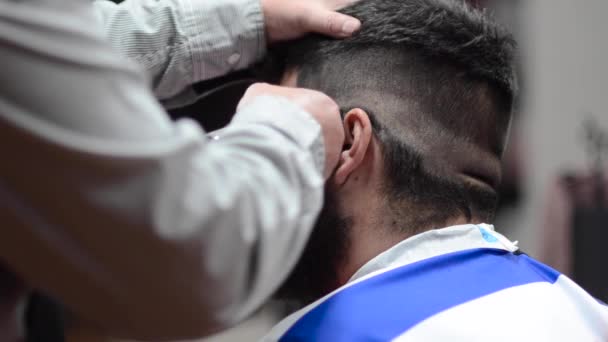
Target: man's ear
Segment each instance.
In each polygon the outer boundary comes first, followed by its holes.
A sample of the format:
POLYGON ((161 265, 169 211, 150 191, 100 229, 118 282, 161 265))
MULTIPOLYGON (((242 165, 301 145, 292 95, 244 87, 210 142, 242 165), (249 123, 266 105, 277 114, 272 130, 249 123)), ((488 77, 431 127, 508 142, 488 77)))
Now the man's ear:
POLYGON ((372 129, 370 120, 367 113, 363 110, 359 108, 355 108, 350 110, 345 116, 343 121, 345 133, 345 139, 344 146, 334 177, 334 182, 338 185, 343 185, 351 174, 356 171, 363 161, 366 154, 372 138, 372 129))

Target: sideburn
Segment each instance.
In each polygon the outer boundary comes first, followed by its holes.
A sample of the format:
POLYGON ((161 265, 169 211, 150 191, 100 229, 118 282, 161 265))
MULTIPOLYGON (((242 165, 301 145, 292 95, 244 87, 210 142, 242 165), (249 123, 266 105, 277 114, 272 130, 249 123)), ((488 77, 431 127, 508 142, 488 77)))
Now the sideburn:
POLYGON ((337 276, 337 270, 343 265, 346 253, 350 245, 350 227, 352 227, 352 220, 342 217, 338 210, 337 199, 334 192, 326 186, 325 193, 325 203, 314 227, 309 240, 297 265, 275 296, 276 299, 292 302, 299 306, 304 306, 329 293, 340 286, 337 276))

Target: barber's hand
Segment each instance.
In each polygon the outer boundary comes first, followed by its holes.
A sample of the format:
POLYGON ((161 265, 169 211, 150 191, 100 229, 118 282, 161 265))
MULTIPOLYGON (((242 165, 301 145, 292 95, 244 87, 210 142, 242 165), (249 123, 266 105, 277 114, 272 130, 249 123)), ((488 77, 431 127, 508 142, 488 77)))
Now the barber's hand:
POLYGON ((344 141, 344 130, 338 106, 331 98, 320 92, 307 89, 282 87, 262 83, 258 83, 249 87, 238 106, 239 108, 244 105, 252 101, 255 97, 263 95, 280 96, 289 100, 294 104, 298 105, 312 115, 315 120, 320 124, 325 147, 325 163, 324 178, 329 179, 339 160, 344 141))
POLYGON ((307 33, 314 32, 338 38, 342 38, 350 36, 359 29, 361 24, 359 20, 336 12, 335 10, 342 8, 351 3, 357 2, 355 0, 261 0, 262 8, 264 14, 267 38, 269 43, 294 39, 302 36, 307 33))

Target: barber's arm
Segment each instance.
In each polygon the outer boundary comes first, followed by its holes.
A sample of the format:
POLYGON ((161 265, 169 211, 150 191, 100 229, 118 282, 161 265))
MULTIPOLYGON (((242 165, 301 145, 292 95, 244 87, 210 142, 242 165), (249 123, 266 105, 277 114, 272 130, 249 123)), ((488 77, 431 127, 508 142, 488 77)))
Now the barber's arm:
POLYGON ((148 72, 152 79, 156 96, 161 100, 188 101, 195 99, 194 91, 190 87, 193 83, 221 76, 230 72, 245 68, 262 58, 266 50, 266 39, 264 31, 264 20, 260 0, 127 0, 119 4, 106 0, 96 0, 94 4, 103 23, 104 32, 112 46, 123 55, 138 63, 148 72))
POLYGON ((4 227, 0 241, 0 259, 31 286, 48 292, 87 322, 111 334, 138 339, 182 339, 208 334, 233 324, 258 307, 283 280, 301 252, 322 203, 324 154, 320 125, 301 107, 279 96, 256 96, 242 106, 232 122, 217 139, 209 140, 193 121, 170 122, 136 68, 115 55, 91 22, 96 15, 90 4, 69 0, 49 2, 0 2, 0 11, 0 121, 0 152, 4 160, 0 165, 0 221, 4 227))
POLYGON ((262 58, 266 51, 267 43, 293 39, 307 32, 316 32, 340 38, 350 36, 361 24, 355 19, 332 11, 355 0, 323 0, 319 1, 301 0, 126 0, 118 4, 105 0, 94 0, 94 6, 104 28, 104 34, 115 49, 144 68, 152 79, 155 95, 168 107, 177 107, 189 104, 196 100, 197 95, 191 85, 197 82, 218 77, 237 70, 244 69, 262 58))

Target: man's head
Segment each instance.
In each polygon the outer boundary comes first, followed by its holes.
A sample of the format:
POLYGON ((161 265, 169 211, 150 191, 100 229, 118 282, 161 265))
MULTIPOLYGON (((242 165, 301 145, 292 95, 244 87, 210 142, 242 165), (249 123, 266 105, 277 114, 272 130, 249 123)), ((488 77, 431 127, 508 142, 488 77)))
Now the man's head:
POLYGON ((489 221, 493 219, 497 198, 496 190, 500 179, 500 159, 505 145, 516 87, 513 65, 514 42, 510 36, 482 14, 459 1, 441 0, 363 0, 342 11, 360 19, 363 24, 360 32, 350 39, 334 40, 312 35, 287 47, 285 84, 320 90, 336 100, 343 112, 346 141, 342 158, 326 190, 326 205, 304 257, 293 277, 307 277, 326 290, 346 280, 315 277, 323 262, 335 273, 346 267, 345 276, 352 275, 353 269, 396 241, 418 232, 457 223, 489 221), (319 259, 324 252, 324 259, 310 264, 311 257, 319 259))

